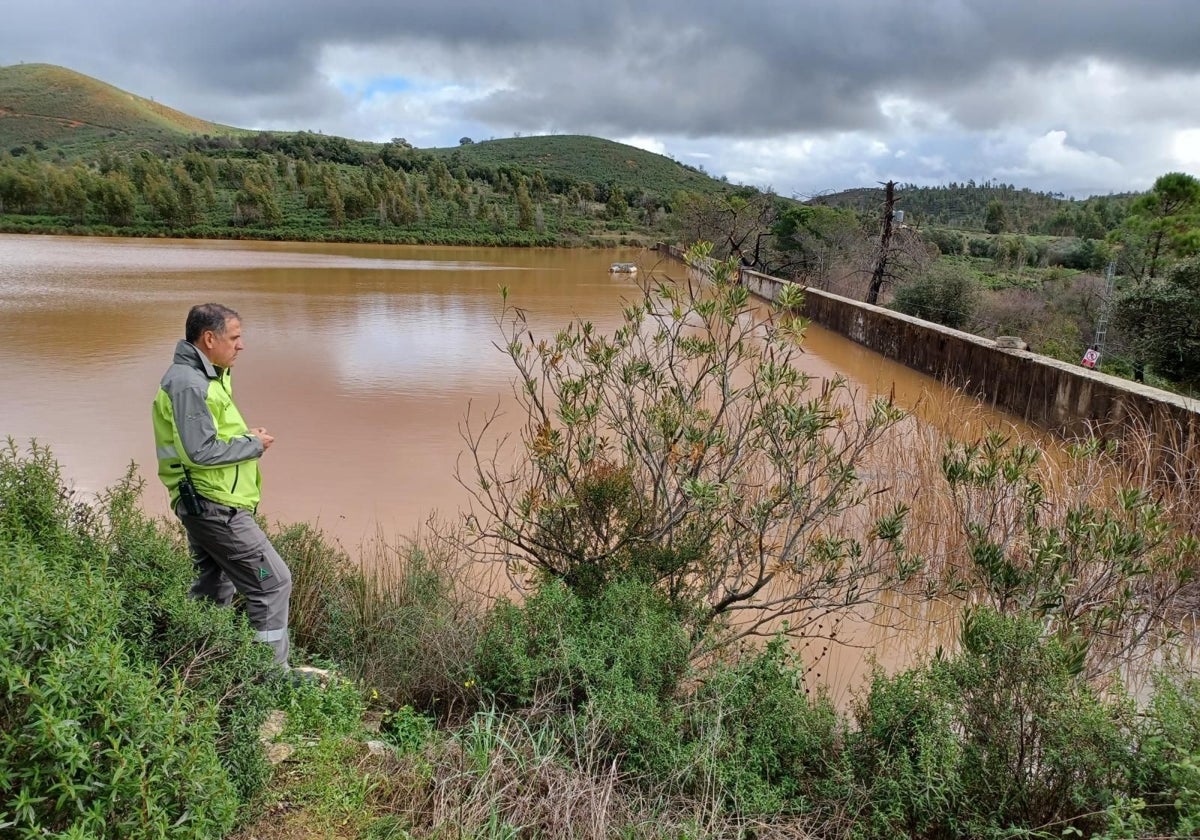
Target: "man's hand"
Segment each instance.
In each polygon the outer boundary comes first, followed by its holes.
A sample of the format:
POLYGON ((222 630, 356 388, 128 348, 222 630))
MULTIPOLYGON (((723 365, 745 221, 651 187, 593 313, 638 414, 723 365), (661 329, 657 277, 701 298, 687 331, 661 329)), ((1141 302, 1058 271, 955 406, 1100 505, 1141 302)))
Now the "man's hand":
POLYGON ((263 443, 264 452, 269 449, 274 440, 273 436, 267 433, 266 429, 262 427, 250 429, 251 433, 260 439, 263 443))

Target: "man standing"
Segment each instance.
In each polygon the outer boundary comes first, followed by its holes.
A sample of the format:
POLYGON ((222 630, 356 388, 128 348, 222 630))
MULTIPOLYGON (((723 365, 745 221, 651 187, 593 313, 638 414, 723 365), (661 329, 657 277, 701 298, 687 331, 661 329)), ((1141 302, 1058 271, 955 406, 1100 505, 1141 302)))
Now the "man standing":
POLYGON ((232 399, 231 368, 243 348, 240 315, 223 305, 211 303, 194 306, 186 317, 185 338, 176 345, 173 362, 163 376, 153 406, 153 424, 157 450, 158 474, 169 492, 171 507, 184 525, 196 574, 190 596, 230 605, 235 590, 245 595, 248 617, 258 639, 273 646, 276 663, 287 669, 289 600, 292 584, 290 571, 253 517, 261 496, 258 460, 275 440, 264 428, 248 428, 232 399))

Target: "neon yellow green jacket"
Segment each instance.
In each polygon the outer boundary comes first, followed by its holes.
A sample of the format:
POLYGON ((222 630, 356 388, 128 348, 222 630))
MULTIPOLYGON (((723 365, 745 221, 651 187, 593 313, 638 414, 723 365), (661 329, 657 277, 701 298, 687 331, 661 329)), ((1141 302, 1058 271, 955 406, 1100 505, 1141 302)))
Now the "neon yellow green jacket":
POLYGON ((159 476, 169 492, 172 510, 179 500, 179 485, 187 468, 199 495, 217 503, 254 511, 260 500, 261 478, 257 463, 264 450, 262 441, 249 430, 233 401, 230 370, 216 367, 191 343, 181 340, 176 347, 173 363, 163 376, 153 406, 153 425, 156 443, 159 476))

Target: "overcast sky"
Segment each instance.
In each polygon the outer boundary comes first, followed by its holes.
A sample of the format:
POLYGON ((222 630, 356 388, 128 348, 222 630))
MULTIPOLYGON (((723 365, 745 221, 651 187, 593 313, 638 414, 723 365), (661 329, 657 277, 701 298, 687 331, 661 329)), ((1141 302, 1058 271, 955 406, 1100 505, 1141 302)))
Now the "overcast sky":
POLYGON ((623 0, 119 0, 9 0, 0 22, 0 65, 43 61, 66 66, 205 119, 246 128, 318 131, 378 142, 400 136, 419 147, 456 145, 461 136, 483 139, 536 134, 591 134, 639 146, 741 182, 801 197, 889 180, 929 185, 989 179, 1077 196, 1145 189, 1165 171, 1200 173, 1200 0, 656 0, 640 3, 623 0))

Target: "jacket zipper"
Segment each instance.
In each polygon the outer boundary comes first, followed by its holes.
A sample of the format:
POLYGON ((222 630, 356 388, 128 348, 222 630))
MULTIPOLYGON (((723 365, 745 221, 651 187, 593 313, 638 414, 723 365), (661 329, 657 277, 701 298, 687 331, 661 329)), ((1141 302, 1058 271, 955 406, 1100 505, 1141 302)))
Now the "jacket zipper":
MULTIPOLYGON (((219 377, 219 382, 232 402, 232 395, 228 385, 228 368, 219 377)), ((230 495, 234 495, 240 476, 240 463, 235 465, 235 478, 230 490, 230 495)))

